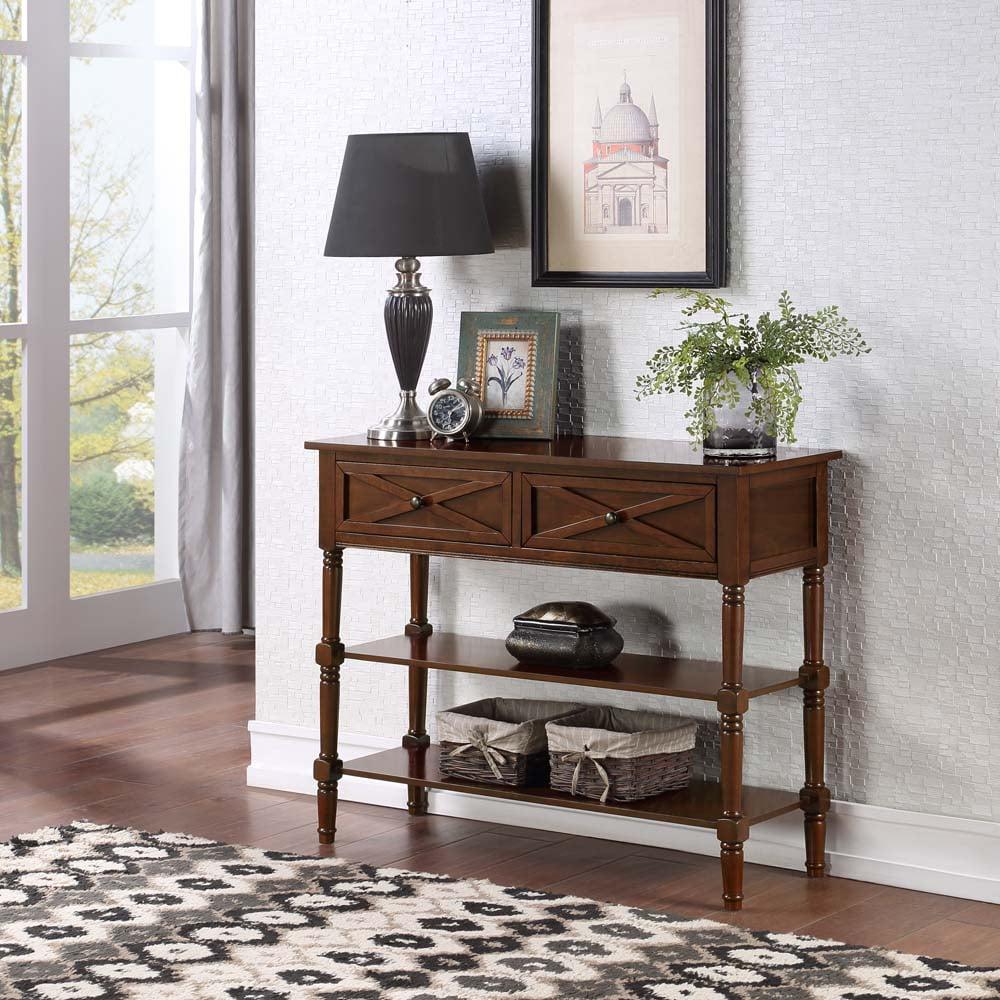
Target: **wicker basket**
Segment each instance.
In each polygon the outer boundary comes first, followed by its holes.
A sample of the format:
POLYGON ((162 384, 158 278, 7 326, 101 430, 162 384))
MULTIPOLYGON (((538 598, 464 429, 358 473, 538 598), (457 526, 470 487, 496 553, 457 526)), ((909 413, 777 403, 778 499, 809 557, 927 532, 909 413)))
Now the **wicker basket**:
POLYGON ((604 707, 592 707, 546 725, 551 767, 550 787, 576 795, 601 801, 635 801, 686 787, 689 781, 697 727, 692 721, 655 713, 604 707))
POLYGON ((548 785, 548 758, 545 727, 548 721, 572 715, 581 707, 576 704, 521 699, 491 698, 458 707, 437 714, 438 735, 441 748, 440 769, 445 774, 474 782, 518 786, 548 785))

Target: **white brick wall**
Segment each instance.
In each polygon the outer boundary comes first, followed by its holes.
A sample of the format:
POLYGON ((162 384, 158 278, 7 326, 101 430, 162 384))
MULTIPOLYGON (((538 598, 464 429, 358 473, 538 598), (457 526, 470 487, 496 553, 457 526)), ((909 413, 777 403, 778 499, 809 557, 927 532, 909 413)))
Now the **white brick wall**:
MULTIPOLYGON (((800 443, 846 450, 832 477, 832 562, 828 572, 828 659, 833 668, 828 777, 837 799, 961 816, 1000 819, 1000 613, 995 593, 1000 562, 1000 333, 997 95, 1000 9, 976 0, 957 0, 946 8, 889 0, 730 0, 731 299, 758 312, 787 287, 803 308, 838 303, 875 348, 869 358, 806 368, 800 443)), ((523 0, 268 0, 257 5, 257 354, 258 720, 314 725, 319 598, 315 456, 301 449, 304 438, 359 432, 391 406, 395 386, 380 317, 392 262, 327 260, 321 254, 345 138, 351 131, 468 130, 500 225, 494 257, 426 260, 425 281, 433 290, 436 322, 423 379, 454 374, 460 311, 524 307, 559 309, 578 338, 584 378, 584 423, 588 434, 683 437, 683 399, 633 400, 633 379, 655 347, 673 335, 677 306, 632 291, 531 289, 528 235, 530 148, 530 1, 523 0)), ((436 559, 432 564, 431 619, 439 627, 504 636, 514 612, 555 597, 589 599, 618 615, 630 649, 717 656, 719 587, 710 584, 436 559)), ((397 632, 407 616, 405 556, 348 551, 344 638, 357 641, 397 632)), ((801 659, 797 573, 753 582, 748 589, 747 661, 794 668, 801 659)), ((755 702, 748 717, 747 777, 789 787, 800 784, 799 699, 789 693, 755 702)), ((345 669, 342 726, 347 731, 387 736, 406 730, 403 670, 351 663, 345 669)), ((432 682, 431 709, 514 687, 487 680, 438 674, 432 682)))

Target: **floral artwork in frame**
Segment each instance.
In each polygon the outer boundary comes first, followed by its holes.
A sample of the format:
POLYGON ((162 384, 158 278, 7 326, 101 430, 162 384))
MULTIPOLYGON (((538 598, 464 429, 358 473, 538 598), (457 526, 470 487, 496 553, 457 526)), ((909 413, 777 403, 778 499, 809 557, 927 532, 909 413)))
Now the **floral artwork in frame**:
POLYGON ((473 313, 462 313, 460 346, 459 377, 474 378, 479 384, 486 417, 478 436, 487 437, 548 439, 554 437, 558 348, 558 313, 545 312, 473 313))
POLYGON ((516 419, 530 417, 531 413, 535 375, 536 334, 510 334, 503 330, 480 331, 477 346, 477 379, 482 387, 485 409, 488 416, 516 419))

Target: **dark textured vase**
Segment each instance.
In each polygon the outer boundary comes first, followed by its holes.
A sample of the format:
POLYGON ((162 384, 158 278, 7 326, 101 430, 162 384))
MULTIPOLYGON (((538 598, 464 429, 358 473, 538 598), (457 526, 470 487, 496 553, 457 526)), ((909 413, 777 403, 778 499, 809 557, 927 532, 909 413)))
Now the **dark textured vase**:
POLYGON ((433 308, 428 289, 420 281, 420 262, 414 257, 402 257, 396 261, 397 283, 390 290, 384 306, 384 318, 389 348, 400 387, 400 403, 395 411, 369 430, 367 438, 388 443, 430 439, 431 433, 426 416, 416 402, 416 389, 429 341, 433 316, 433 308))
POLYGON ((415 390, 424 362, 431 330, 433 315, 433 306, 429 294, 390 294, 385 301, 384 317, 389 347, 401 390, 408 391, 415 390))

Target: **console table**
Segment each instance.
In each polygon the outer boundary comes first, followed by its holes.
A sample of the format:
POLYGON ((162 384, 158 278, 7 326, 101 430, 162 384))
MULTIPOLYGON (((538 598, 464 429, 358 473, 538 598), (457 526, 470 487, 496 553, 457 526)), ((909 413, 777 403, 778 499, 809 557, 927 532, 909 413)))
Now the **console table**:
POLYGON ((743 901, 743 846, 753 825, 797 809, 804 812, 806 873, 823 877, 826 815, 831 797, 824 781, 824 701, 830 673, 823 660, 824 568, 827 561, 827 467, 840 451, 781 450, 776 460, 746 465, 709 464, 686 443, 606 437, 567 437, 548 442, 476 440, 469 443, 379 443, 352 437, 307 443, 319 452, 320 546, 323 550, 323 631, 315 656, 320 667, 320 753, 316 763, 320 844, 334 842, 338 780, 345 774, 406 784, 411 814, 427 812, 427 788, 439 788, 716 829, 720 845, 724 907, 738 911, 743 901), (693 781, 687 789, 632 803, 600 803, 541 787, 483 786, 444 775, 426 730, 427 670, 445 670, 628 691, 715 702, 721 719, 721 781, 693 781), (429 555, 445 556, 717 580, 721 585, 721 662, 622 653, 609 668, 580 671, 517 664, 500 641, 433 631, 427 619, 429 555), (409 667, 409 727, 400 747, 343 763, 338 754, 339 688, 345 659, 409 667), (411 614, 400 635, 346 648, 340 635, 344 548, 388 549, 410 553, 411 614), (804 784, 799 794, 743 784, 743 718, 754 698, 797 686, 804 692, 804 784), (797 672, 743 664, 745 587, 752 578, 792 569, 803 570, 804 662, 797 672))

